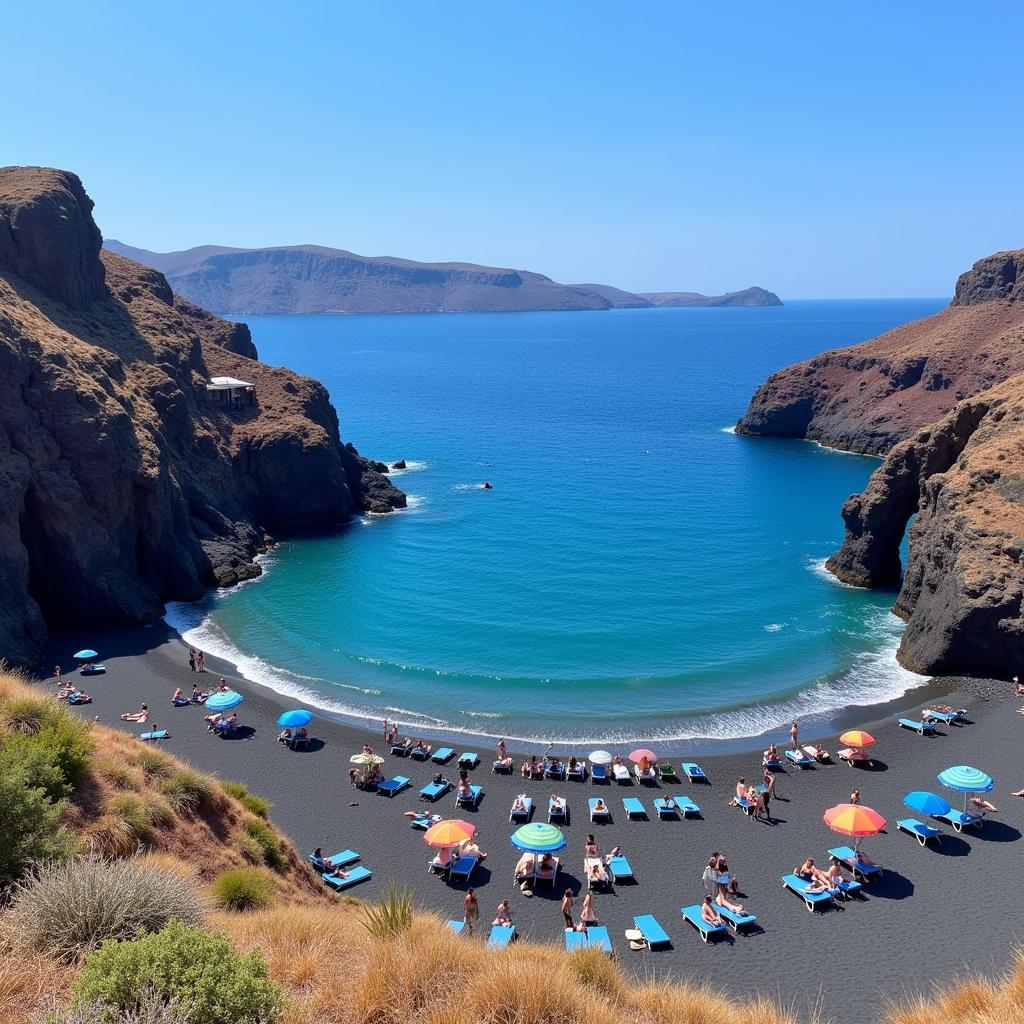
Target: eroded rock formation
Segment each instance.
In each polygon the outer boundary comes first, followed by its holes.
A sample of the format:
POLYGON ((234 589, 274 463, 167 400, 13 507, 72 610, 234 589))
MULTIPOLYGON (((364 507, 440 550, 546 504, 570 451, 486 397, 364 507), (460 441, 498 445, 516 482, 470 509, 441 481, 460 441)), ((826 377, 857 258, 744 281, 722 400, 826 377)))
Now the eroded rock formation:
POLYGON ((405 505, 405 496, 340 438, 337 417, 324 388, 314 380, 258 363, 249 332, 175 297, 162 275, 111 253, 100 254, 101 236, 91 217, 92 204, 75 175, 45 168, 4 168, 0 170, 0 491, 0 658, 29 664, 40 655, 49 626, 146 622, 161 613, 164 599, 196 599, 212 583, 230 583, 259 571, 251 557, 270 542, 270 532, 345 522, 361 509, 383 511, 405 505), (257 406, 229 414, 207 400, 206 382, 216 375, 238 377, 256 384, 257 406))
POLYGON ((1024 637, 1022 602, 1024 538, 1024 292, 1021 287, 1024 250, 987 257, 959 278, 953 305, 936 316, 904 326, 863 344, 823 355, 773 375, 759 390, 738 427, 742 432, 813 438, 837 447, 888 453, 862 493, 850 497, 841 508, 846 529, 843 544, 826 565, 839 579, 857 586, 898 589, 894 610, 908 622, 897 658, 918 673, 981 674, 1003 678, 1022 673, 1020 642, 1024 637), (901 566, 900 545, 911 516, 908 566, 901 566))

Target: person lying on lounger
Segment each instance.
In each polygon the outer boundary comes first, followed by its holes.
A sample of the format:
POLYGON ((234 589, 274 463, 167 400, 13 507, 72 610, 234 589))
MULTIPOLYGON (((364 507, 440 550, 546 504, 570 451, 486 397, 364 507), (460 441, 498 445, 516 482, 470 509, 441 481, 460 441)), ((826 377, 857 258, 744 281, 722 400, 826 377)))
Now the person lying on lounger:
POLYGON ((415 746, 415 750, 422 751, 425 755, 429 754, 432 748, 421 739, 416 742, 415 746))
POLYGON ((120 716, 120 720, 142 723, 147 722, 149 713, 147 704, 142 704, 141 708, 138 712, 126 713, 120 716))
MULTIPOLYGON (((738 903, 731 902, 724 893, 720 890, 716 896, 714 901, 717 905, 722 906, 731 911, 738 914, 743 913, 743 905, 738 903)), ((706 897, 706 901, 710 899, 710 897, 706 897)))
POLYGON ((524 893, 529 890, 529 885, 533 877, 536 865, 536 859, 534 854, 525 851, 515 866, 514 873, 514 882, 519 885, 524 893))
POLYGON ((457 792, 459 799, 472 799, 472 788, 467 777, 461 779, 458 785, 457 792))
POLYGON ((588 834, 585 844, 584 851, 584 857, 588 859, 600 857, 600 850, 593 834, 588 834))
POLYGON ((550 880, 554 878, 557 869, 557 865, 553 856, 550 852, 546 852, 542 856, 540 861, 537 866, 536 871, 538 879, 550 880))
POLYGON ((482 861, 487 858, 487 853, 483 851, 476 843, 468 839, 458 845, 458 856, 473 856, 482 861))
POLYGON ((804 891, 810 894, 816 894, 828 892, 833 893, 836 891, 824 878, 817 878, 809 883, 804 887, 804 891))
POLYGON ((527 798, 525 794, 518 794, 513 801, 512 810, 512 814, 521 814, 526 812, 527 808, 526 800, 527 798))
POLYGON ((574 773, 578 771, 579 765, 578 761, 575 755, 571 755, 568 761, 567 768, 569 773, 574 773))
POLYGON ((665 794, 655 799, 656 809, 660 811, 662 809, 668 810, 676 808, 674 802, 668 794, 665 794))
POLYGON ((974 807, 983 812, 997 812, 998 808, 991 802, 980 795, 972 796, 969 802, 974 807))
POLYGON ((204 716, 204 720, 207 724, 209 730, 213 730, 221 721, 224 717, 222 713, 214 711, 216 712, 211 712, 204 716))
POLYGON ((593 814, 603 814, 607 813, 607 807, 601 798, 598 798, 593 806, 593 814))
POLYGON ((182 707, 183 706, 188 706, 191 702, 183 693, 180 688, 176 688, 172 695, 171 702, 174 706, 182 707))
POLYGON ((717 911, 710 895, 705 895, 704 899, 701 906, 701 918, 707 924, 713 926, 718 926, 722 924, 723 920, 717 911))
POLYGON ((191 702, 197 704, 205 702, 209 695, 209 693, 200 691, 197 685, 193 685, 191 698, 191 702))
POLYGON ((284 727, 278 737, 278 742, 280 743, 291 744, 293 737, 291 728, 284 727))
POLYGON ((815 864, 813 858, 807 858, 800 867, 793 872, 796 876, 806 881, 812 882, 817 881, 821 882, 826 881, 826 875, 815 864))
POLYGON ((83 691, 76 690, 68 695, 68 703, 73 705, 86 704, 91 703, 93 699, 91 696, 83 691))
POLYGON ((550 800, 550 812, 557 814, 565 814, 565 799, 552 793, 550 800))
POLYGON ((501 901, 498 905, 495 917, 491 926, 506 926, 512 923, 511 918, 510 901, 506 898, 501 901))
POLYGON ((599 858, 586 858, 584 862, 584 870, 591 884, 607 884, 609 877, 606 868, 605 863, 599 858))

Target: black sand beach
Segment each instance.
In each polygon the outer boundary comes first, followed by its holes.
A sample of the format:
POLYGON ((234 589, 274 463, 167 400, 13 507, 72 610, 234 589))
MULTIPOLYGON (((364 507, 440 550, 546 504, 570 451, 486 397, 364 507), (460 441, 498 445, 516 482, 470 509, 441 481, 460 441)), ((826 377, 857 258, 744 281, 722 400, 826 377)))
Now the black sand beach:
MULTIPOLYGON (((702 807, 701 819, 659 821, 652 805, 660 787, 522 781, 517 771, 512 777, 492 775, 493 748, 476 743, 448 745, 478 751, 482 762, 470 777, 486 789, 478 811, 456 811, 451 792, 436 804, 436 812, 473 821, 488 858, 473 876, 485 919, 503 897, 510 897, 519 932, 532 940, 563 943, 559 900, 566 887, 581 891, 583 838, 593 831, 603 851, 620 844, 633 866, 636 882, 596 896, 596 909, 626 967, 640 974, 705 980, 721 990, 771 995, 806 1018, 813 1007, 840 1024, 878 1019, 887 1000, 954 982, 966 970, 996 972, 1008 964, 1012 947, 1024 938, 1024 889, 1019 883, 1024 802, 1009 793, 1024 786, 1020 750, 1024 721, 1004 684, 971 683, 948 692, 948 702, 972 709, 970 725, 943 727, 929 739, 898 728, 893 715, 875 723, 868 708, 859 724, 878 737, 874 771, 838 764, 779 771, 773 823, 753 822, 727 803, 739 774, 755 781, 760 775, 760 750, 699 757, 711 784, 674 783, 663 789, 689 795, 702 807), (823 825, 823 810, 846 799, 856 785, 866 803, 889 820, 886 833, 864 841, 864 849, 886 869, 883 879, 867 887, 865 898, 812 914, 778 880, 809 855, 824 866, 827 848, 848 843, 823 825), (913 815, 899 801, 908 790, 927 789, 958 800, 935 782, 936 773, 955 763, 975 765, 996 778, 992 799, 1000 811, 977 832, 959 837, 947 826, 939 846, 925 849, 895 828, 896 819, 913 815), (548 795, 555 791, 568 798, 570 819, 558 884, 527 899, 510 882, 517 854, 508 843, 510 802, 522 790, 534 797, 534 820, 545 820, 548 795), (679 913, 679 907, 700 901, 702 870, 711 851, 723 851, 740 882, 744 903, 764 929, 705 946, 679 913), (632 952, 622 935, 633 915, 655 914, 672 939, 671 950, 632 952), (601 794, 612 810, 612 825, 590 825, 587 797, 601 794), (621 798, 639 796, 648 809, 649 820, 626 820, 621 798)), ((417 793, 437 767, 387 755, 384 771, 410 777, 413 785, 393 799, 349 787, 347 759, 367 741, 383 754, 381 730, 362 730, 318 715, 309 731, 318 739, 308 752, 292 752, 276 742, 276 717, 296 702, 231 675, 229 666, 209 658, 205 678, 189 673, 186 648, 162 622, 146 628, 58 637, 50 660, 71 666, 70 652, 87 642, 100 651, 108 673, 83 681, 95 700, 79 712, 135 733, 144 729, 118 720, 119 714, 149 703, 152 725, 171 729, 164 748, 201 769, 243 782, 273 802, 272 817, 302 850, 355 848, 375 874, 351 894, 371 900, 394 880, 414 888, 422 904, 459 918, 465 884, 451 885, 426 873, 430 852, 402 812, 423 807, 417 793), (247 728, 241 739, 220 739, 206 731, 201 707, 173 708, 168 700, 175 686, 189 691, 196 678, 213 687, 220 674, 247 697, 238 714, 247 728)), ((678 764, 691 751, 680 749, 668 760, 678 764)), ((458 767, 451 761, 443 772, 455 779, 458 767)))

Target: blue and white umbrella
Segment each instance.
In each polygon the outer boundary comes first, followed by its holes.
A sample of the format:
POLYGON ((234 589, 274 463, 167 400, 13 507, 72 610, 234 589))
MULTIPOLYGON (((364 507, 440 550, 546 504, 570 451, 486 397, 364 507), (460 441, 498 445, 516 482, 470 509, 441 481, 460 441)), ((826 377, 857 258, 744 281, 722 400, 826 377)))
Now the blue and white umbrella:
POLYGON ((970 766, 961 765, 948 768, 936 777, 945 788, 964 793, 964 810, 966 813, 968 794, 988 792, 995 786, 993 778, 980 770, 970 766))
POLYGON ((209 709, 217 711, 221 711, 233 709, 242 703, 244 699, 243 695, 232 690, 222 692, 218 691, 210 695, 205 702, 205 706, 209 709))
POLYGON ((278 718, 277 723, 279 726, 287 728, 296 728, 308 725, 312 720, 313 716, 310 711, 302 709, 296 709, 284 712, 278 718))
POLYGON ((905 796, 902 801, 905 806, 912 810, 928 816, 939 816, 949 813, 951 806, 948 801, 934 794, 924 791, 913 791, 905 796))

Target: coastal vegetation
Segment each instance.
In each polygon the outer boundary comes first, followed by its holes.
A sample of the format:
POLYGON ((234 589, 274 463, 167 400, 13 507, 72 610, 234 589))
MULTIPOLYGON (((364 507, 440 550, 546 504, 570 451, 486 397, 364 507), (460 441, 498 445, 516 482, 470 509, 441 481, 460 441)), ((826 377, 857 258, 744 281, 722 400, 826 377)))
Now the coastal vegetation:
MULTIPOLYGON (((376 907, 331 894, 250 800, 248 788, 201 774, 124 733, 76 718, 16 672, 0 671, 0 780, 3 790, 4 895, 0 916, 0 1020, 13 1024, 196 1024, 225 1020, 261 1024, 397 1024, 413 1018, 432 1024, 471 1020, 485 1024, 588 1024, 609 1019, 651 1024, 683 1021, 740 1024, 808 1024, 766 997, 725 995, 692 981, 665 982, 634 978, 614 959, 593 948, 567 955, 559 946, 522 941, 501 954, 455 935, 438 916, 418 909, 410 893, 395 887, 376 907)), ((1024 961, 1018 958, 1003 980, 965 979, 946 993, 884 1011, 889 1024, 998 1024, 1024 1021, 1024 961)))

